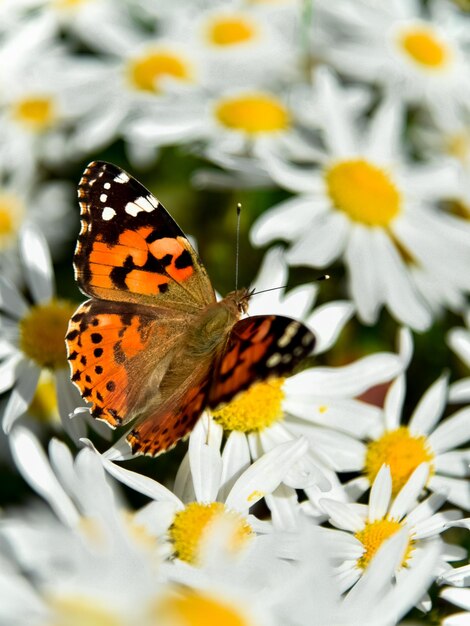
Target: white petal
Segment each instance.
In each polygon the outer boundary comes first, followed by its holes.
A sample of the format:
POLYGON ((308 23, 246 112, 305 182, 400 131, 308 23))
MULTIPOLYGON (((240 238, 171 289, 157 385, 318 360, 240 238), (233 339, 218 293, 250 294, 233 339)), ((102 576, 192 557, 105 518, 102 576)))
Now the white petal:
POLYGON ((392 491, 392 483, 390 469, 388 465, 382 465, 372 485, 369 500, 369 521, 372 522, 382 519, 386 516, 390 502, 392 491))
POLYGON ((192 502, 196 500, 192 478, 188 451, 183 458, 176 474, 173 491, 180 500, 185 503, 192 502))
POLYGON ((286 253, 286 258, 289 264, 294 265, 305 265, 322 268, 328 266, 340 256, 345 247, 350 230, 350 224, 346 217, 341 213, 337 211, 331 211, 312 221, 310 225, 286 253))
POLYGON ((316 215, 327 211, 327 206, 325 202, 320 203, 313 198, 300 196, 290 199, 277 205, 265 213, 256 221, 251 230, 250 235, 250 239, 255 246, 261 246, 275 239, 280 239, 290 241, 295 240, 300 234, 304 232, 306 226, 314 219, 316 215))
POLYGON ((398 252, 387 234, 380 229, 374 229, 375 261, 383 276, 383 284, 385 291, 385 301, 391 313, 400 321, 417 330, 423 331, 428 328, 432 320, 430 309, 426 304, 412 284, 410 274, 405 264, 400 257, 398 252))
POLYGON ((441 492, 447 492, 447 500, 466 510, 470 510, 470 488, 468 480, 434 475, 429 479, 429 488, 434 491, 441 492))
POLYGON ((70 380, 70 373, 68 369, 57 369, 55 373, 56 381, 56 389, 59 412, 64 429, 74 442, 78 443, 79 439, 86 435, 86 427, 85 420, 77 417, 70 418, 76 408, 84 404, 78 391, 70 380))
POLYGON ((403 370, 403 363, 401 357, 396 354, 384 352, 364 357, 348 365, 339 367, 319 367, 306 370, 286 380, 285 385, 286 394, 293 395, 297 393, 305 396, 305 390, 309 390, 318 397, 345 398, 358 396, 374 386, 392 379, 403 370))
POLYGON ((426 463, 421 463, 414 471, 406 483, 401 489, 397 495, 390 508, 389 517, 398 521, 399 521, 415 506, 417 501, 423 490, 429 475, 429 465, 426 463))
POLYGON ((9 438, 11 449, 16 465, 23 477, 34 490, 46 500, 54 511, 63 522, 71 526, 76 526, 79 520, 79 515, 74 505, 59 483, 39 442, 29 429, 19 423, 11 431, 9 438))
POLYGON ((325 141, 330 151, 335 158, 347 157, 354 153, 356 149, 356 138, 354 132, 354 125, 349 112, 346 107, 344 102, 343 93, 336 80, 332 72, 323 67, 321 67, 316 70, 315 80, 318 96, 318 104, 321 108, 323 119, 323 124, 325 135, 325 141))
POLYGON ((373 244, 369 229, 359 224, 355 224, 351 231, 348 244, 345 253, 345 262, 349 269, 349 289, 358 310, 359 317, 367 323, 372 323, 376 320, 383 298, 383 284, 381 280, 375 263, 370 260, 374 258, 373 244))
POLYGON ((6 312, 16 319, 19 319, 26 315, 28 311, 28 306, 24 298, 15 286, 4 278, 0 276, 0 309, 6 312))
POLYGON ((308 442, 303 438, 296 441, 283 443, 261 457, 242 474, 233 487, 226 501, 226 507, 244 512, 252 506, 267 493, 274 491, 283 479, 289 470, 308 450, 308 442))
POLYGON ((353 315, 355 310, 354 305, 346 301, 337 301, 318 306, 308 318, 306 322, 307 326, 314 332, 316 339, 314 354, 320 354, 326 351, 332 347, 336 341, 339 334, 353 315))
POLYGON ((470 401, 470 376, 469 378, 465 378, 450 385, 449 390, 449 401, 458 403, 462 402, 466 402, 470 401))
POLYGON ((258 291, 284 285, 287 283, 288 275, 287 265, 285 261, 283 248, 279 246, 275 246, 269 250, 265 255, 258 273, 252 284, 256 289, 258 291))
POLYGON ((222 460, 219 447, 220 443, 211 441, 208 437, 208 429, 205 428, 204 419, 200 419, 191 434, 189 440, 189 459, 195 494, 198 502, 207 503, 215 501, 221 484, 222 460))
POLYGON ((439 454, 434 460, 434 466, 437 474, 445 474, 456 477, 465 477, 470 475, 470 450, 468 447, 467 449, 451 451, 443 454, 439 454))
POLYGON ((452 350, 454 350, 468 368, 470 365, 470 332, 464 328, 455 328, 450 330, 447 336, 447 341, 452 350))
POLYGON ((15 352, 3 360, 0 364, 0 394, 12 388, 15 383, 17 376, 17 369, 20 362, 23 358, 22 354, 18 352, 15 352))
POLYGON ((467 442, 470 440, 470 406, 458 411, 443 421, 428 438, 429 442, 436 454, 443 452, 467 442))
POLYGON ((429 388, 422 397, 419 403, 413 413, 409 423, 409 427, 412 433, 418 435, 427 434, 431 431, 442 415, 446 404, 448 383, 447 375, 443 375, 436 380, 429 388))
POLYGON ((407 524, 411 527, 431 517, 447 500, 447 493, 434 493, 422 502, 407 515, 407 524))
POLYGON ((34 363, 24 360, 18 365, 17 372, 17 382, 10 395, 3 417, 3 429, 8 434, 12 426, 17 419, 26 412, 32 401, 39 379, 40 371, 34 363))
MULTIPOLYGON (((469 611, 470 611, 470 590, 466 589, 449 587, 441 590, 440 597, 441 597, 456 605, 469 611)), ((453 623, 457 624, 468 625, 468 614, 467 616, 467 621, 455 622, 453 623)), ((452 622, 444 621, 443 624, 452 624, 452 622)))
POLYGON ((398 428, 400 424, 403 405, 406 389, 406 383, 405 376, 402 374, 397 377, 390 387, 386 395, 384 406, 384 411, 386 430, 390 431, 398 428))
POLYGON ((340 502, 326 498, 321 498, 318 503, 328 515, 332 524, 341 529, 353 532, 358 532, 364 528, 364 521, 357 513, 350 504, 340 502))
POLYGON ((219 491, 219 497, 222 502, 225 501, 228 495, 236 481, 249 466, 251 462, 250 452, 247 439, 244 433, 237 431, 232 431, 228 437, 222 455, 222 465, 221 487, 219 491))
POLYGON ((173 502, 181 508, 183 503, 168 489, 161 484, 149 477, 140 474, 117 465, 100 454, 89 440, 82 438, 83 443, 97 454, 100 459, 105 469, 108 473, 119 481, 131 488, 157 501, 166 501, 173 502))
POLYGON ((52 263, 47 243, 44 236, 38 228, 31 223, 27 223, 22 229, 20 236, 20 251, 26 268, 25 277, 28 283, 28 286, 35 302, 40 303, 50 301, 54 294, 53 274, 52 263))
POLYGON ((398 99, 389 94, 383 100, 370 121, 368 126, 367 135, 364 141, 364 151, 367 157, 373 160, 377 160, 380 164, 393 163, 399 156, 403 126, 403 107, 398 99))
POLYGON ((272 522, 275 529, 280 530, 284 530, 290 532, 296 532, 299 528, 299 505, 296 490, 281 483, 271 494, 266 494, 265 499, 267 505, 271 512, 272 522))

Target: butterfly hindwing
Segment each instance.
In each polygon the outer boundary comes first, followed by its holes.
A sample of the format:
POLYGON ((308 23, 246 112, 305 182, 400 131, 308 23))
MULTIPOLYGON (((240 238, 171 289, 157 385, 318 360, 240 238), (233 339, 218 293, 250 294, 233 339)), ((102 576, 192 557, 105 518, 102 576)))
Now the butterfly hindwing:
POLYGON ((276 315, 259 315, 240 320, 234 326, 230 334, 223 353, 219 359, 208 401, 208 405, 212 408, 231 399, 238 393, 246 389, 254 382, 272 377, 280 377, 291 373, 298 363, 311 353, 315 343, 315 338, 312 332, 302 323, 287 317, 276 315))
POLYGON ((71 367, 72 379, 84 399, 92 403, 91 411, 93 416, 107 422, 112 428, 126 423, 153 408, 158 401, 158 389, 179 339, 184 331, 187 317, 169 316, 166 311, 129 303, 102 301, 92 299, 82 304, 71 318, 66 338, 68 358, 71 367))
POLYGON ((189 311, 202 307, 215 300, 214 292, 202 262, 184 234, 159 201, 140 183, 117 166, 103 162, 91 162, 85 171, 78 188, 82 224, 74 258, 76 278, 80 287, 87 295, 108 300, 115 300, 176 308, 189 311))

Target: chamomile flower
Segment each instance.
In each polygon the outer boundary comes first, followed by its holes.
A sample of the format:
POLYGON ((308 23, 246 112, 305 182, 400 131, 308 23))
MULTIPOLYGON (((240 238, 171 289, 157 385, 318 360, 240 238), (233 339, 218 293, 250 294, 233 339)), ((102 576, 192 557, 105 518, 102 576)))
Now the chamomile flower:
MULTIPOLYGON (((160 538, 160 522, 150 507, 145 507, 133 512, 125 505, 117 488, 119 483, 111 484, 97 455, 88 448, 81 449, 74 460, 68 446, 56 439, 52 439, 49 444, 49 458, 31 429, 23 424, 14 424, 9 439, 12 456, 20 473, 33 490, 47 502, 64 529, 70 528, 91 548, 99 550, 108 550, 114 542, 125 541, 159 559, 167 556, 168 552, 160 538)), ((15 524, 7 525, 3 523, 1 530, 6 537, 15 532, 15 524)), ((31 564, 24 564, 28 569, 39 559, 38 555, 25 553, 31 564)))
POLYGON ((393 88, 403 100, 433 108, 467 104, 470 94, 469 80, 470 65, 466 52, 468 37, 462 22, 469 20, 447 1, 435 0, 428 3, 426 15, 420 3, 404 0, 383 4, 364 1, 354 2, 348 0, 338 3, 320 2, 318 20, 324 11, 344 35, 339 39, 333 28, 329 35, 334 41, 334 46, 325 45, 321 53, 344 74, 393 88))
MULTIPOLYGON (((203 415, 196 425, 189 439, 189 450, 177 473, 173 492, 154 480, 117 465, 112 461, 125 459, 129 449, 125 442, 118 442, 101 457, 106 470, 121 482, 153 499, 152 507, 156 519, 160 520, 161 530, 166 536, 175 556, 182 561, 197 565, 198 553, 207 528, 219 518, 231 520, 236 530, 231 543, 234 550, 241 550, 259 533, 270 532, 271 525, 249 514, 249 509, 276 489, 306 452, 308 447, 305 438, 285 442, 261 457, 253 464, 238 450, 226 446, 221 454, 221 431, 214 428, 207 415, 203 415)), ((310 466, 303 477, 305 485, 319 484, 327 489, 328 483, 317 468, 310 466)))
POLYGON ((84 434, 84 424, 78 419, 70 419, 69 414, 83 402, 70 381, 64 339, 69 319, 75 308, 75 303, 59 299, 55 295, 53 271, 48 248, 43 235, 31 223, 22 228, 20 239, 20 252, 24 265, 24 278, 29 288, 33 304, 29 304, 13 284, 4 279, 0 279, 0 302, 1 364, 1 392, 9 392, 9 398, 3 416, 3 430, 8 433, 15 422, 31 407, 37 390, 41 391, 41 374, 48 371, 55 379, 55 392, 45 390, 47 402, 53 406, 57 404, 63 427, 69 435, 76 439, 84 434))
MULTIPOLYGON (((342 591, 347 590, 356 583, 367 570, 373 557, 384 541, 402 529, 406 530, 408 540, 402 549, 397 567, 396 576, 398 580, 404 569, 413 569, 414 560, 428 544, 436 541, 441 542, 439 535, 448 528, 460 515, 459 511, 437 512, 446 499, 445 494, 434 494, 418 504, 418 500, 428 479, 429 467, 427 463, 422 463, 414 471, 395 497, 392 496, 392 476, 388 465, 382 466, 373 483, 368 504, 350 504, 322 498, 320 504, 328 514, 330 523, 340 530, 324 530, 337 566, 336 575, 342 591)), ((465 550, 457 546, 443 544, 441 556, 433 571, 434 578, 449 568, 448 561, 461 560, 465 555, 465 550)), ((430 598, 425 598, 422 604, 423 608, 430 608, 430 598)))
POLYGON ((466 510, 470 510, 470 492, 467 478, 470 474, 468 448, 463 448, 470 440, 470 407, 464 407, 441 421, 448 395, 448 383, 446 375, 439 377, 423 395, 406 425, 402 421, 401 415, 406 391, 405 377, 402 373, 391 385, 386 396, 383 410, 381 410, 373 430, 356 438, 356 450, 351 447, 350 464, 347 470, 361 472, 362 476, 352 482, 357 493, 363 492, 372 485, 382 465, 386 464, 390 467, 393 494, 397 494, 418 466, 424 462, 429 464, 429 477, 426 484, 427 489, 439 493, 445 493, 449 501, 466 510))
POLYGON ((368 324, 375 323, 384 304, 396 319, 418 330, 425 330, 432 322, 432 312, 440 306, 457 306, 470 288, 467 266, 470 261, 470 226, 463 220, 439 211, 434 203, 449 196, 455 186, 454 170, 443 163, 412 165, 401 155, 402 108, 392 95, 381 103, 365 128, 343 104, 343 91, 328 70, 317 71, 318 89, 318 106, 322 112, 323 155, 318 153, 315 167, 298 166, 288 163, 279 155, 265 153, 264 163, 273 178, 281 185, 300 194, 267 211, 253 226, 252 241, 259 246, 275 239, 285 239, 291 244, 286 257, 290 264, 326 267, 342 256, 348 270, 350 291, 361 319, 368 324), (447 263, 440 263, 443 253, 447 263))

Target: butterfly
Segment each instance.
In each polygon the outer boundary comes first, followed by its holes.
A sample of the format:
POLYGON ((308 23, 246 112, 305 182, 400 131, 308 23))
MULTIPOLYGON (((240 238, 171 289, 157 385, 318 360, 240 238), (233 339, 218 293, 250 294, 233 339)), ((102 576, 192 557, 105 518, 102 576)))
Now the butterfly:
POLYGON ((84 172, 77 191, 81 210, 81 226, 74 257, 75 278, 80 288, 90 299, 80 305, 71 318, 66 337, 67 353, 72 379, 84 399, 90 402, 92 415, 113 428, 132 423, 126 438, 133 454, 157 455, 170 449, 190 432, 205 408, 215 408, 249 387, 253 382, 286 375, 312 351, 315 341, 313 333, 299 321, 277 315, 259 315, 244 318, 252 292, 242 289, 234 291, 218 302, 204 265, 187 238, 159 201, 142 185, 119 167, 106 162, 91 162, 84 172))

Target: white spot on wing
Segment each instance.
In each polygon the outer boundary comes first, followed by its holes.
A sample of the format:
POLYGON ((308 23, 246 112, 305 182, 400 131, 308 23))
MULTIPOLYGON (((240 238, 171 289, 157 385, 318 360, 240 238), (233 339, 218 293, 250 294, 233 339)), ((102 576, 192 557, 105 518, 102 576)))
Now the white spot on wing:
POLYGON ((138 205, 132 202, 128 202, 125 207, 125 212, 134 217, 142 210, 138 205))
POLYGON ((106 221, 110 220, 116 215, 116 211, 111 207, 105 207, 103 210, 102 215, 102 219, 106 221))
POLYGON ((133 202, 145 212, 151 212, 153 211, 155 207, 151 203, 148 198, 140 197, 133 202))
POLYGON ((151 203, 154 208, 156 208, 160 205, 159 204, 158 200, 151 194, 147 196, 147 200, 151 203))
POLYGON ((103 185, 104 189, 109 190, 111 188, 111 184, 109 182, 105 182, 107 183, 103 183, 105 184, 103 185))
POLYGON ((100 197, 100 201, 103 202, 103 203, 107 201, 107 194, 101 194, 100 197))
POLYGON ((130 180, 128 175, 124 172, 120 172, 120 174, 114 178, 114 182, 121 183, 121 184, 126 183, 130 180))
POLYGON ((284 348, 290 343, 292 339, 297 333, 300 326, 300 322, 293 321, 285 329, 284 333, 278 341, 277 344, 280 348, 284 348))
POLYGON ((270 356, 266 363, 267 367, 274 367, 280 363, 281 361, 281 355, 278 353, 274 353, 274 354, 270 356))

